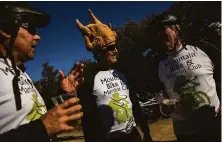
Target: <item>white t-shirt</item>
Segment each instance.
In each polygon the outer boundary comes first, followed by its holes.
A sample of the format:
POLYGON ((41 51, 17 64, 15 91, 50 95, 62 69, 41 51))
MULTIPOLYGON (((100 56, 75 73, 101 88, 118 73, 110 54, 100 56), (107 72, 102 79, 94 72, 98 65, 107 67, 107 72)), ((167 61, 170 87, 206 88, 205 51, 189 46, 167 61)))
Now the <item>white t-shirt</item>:
POLYGON ((102 119, 102 125, 104 129, 108 129, 108 133, 111 134, 118 131, 118 132, 129 133, 132 131, 133 126, 135 126, 134 118, 132 112, 132 104, 129 97, 129 91, 128 84, 124 75, 116 70, 109 70, 107 71, 99 71, 96 75, 94 79, 93 95, 95 95, 97 99, 96 100, 97 105, 100 111, 100 116, 102 119))
POLYGON ((14 71, 11 65, 11 64, 10 60, 7 60, 9 64, 9 67, 4 60, 4 59, 0 58, 0 134, 16 128, 20 126, 21 125, 26 124, 30 122, 40 118, 42 115, 46 113, 46 108, 44 102, 42 98, 36 89, 32 81, 28 75, 24 72, 20 71, 21 72, 19 78, 19 86, 21 94, 21 97, 22 109, 18 111, 16 109, 15 100, 13 90, 12 81, 14 77, 14 71))
POLYGON ((166 91, 170 98, 174 98, 178 99, 187 100, 184 108, 191 107, 184 112, 183 106, 178 110, 174 113, 171 114, 172 118, 175 119, 182 120, 186 119, 186 115, 193 111, 205 105, 215 106, 215 110, 217 110, 220 104, 219 100, 217 95, 215 82, 213 78, 213 65, 209 57, 201 50, 199 48, 188 45, 182 49, 182 46, 179 48, 177 53, 173 53, 168 55, 166 59, 162 60, 159 64, 158 70, 158 74, 160 79, 164 84, 166 91))

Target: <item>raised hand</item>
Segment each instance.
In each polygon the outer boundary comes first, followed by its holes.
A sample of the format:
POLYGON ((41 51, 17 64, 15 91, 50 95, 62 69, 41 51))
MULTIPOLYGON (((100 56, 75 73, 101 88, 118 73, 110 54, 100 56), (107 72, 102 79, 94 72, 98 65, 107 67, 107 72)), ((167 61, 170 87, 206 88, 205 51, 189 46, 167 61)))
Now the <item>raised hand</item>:
POLYGON ((83 82, 84 80, 83 76, 83 72, 84 64, 80 64, 76 63, 73 69, 70 74, 66 77, 65 76, 63 72, 61 71, 59 71, 60 85, 61 88, 66 92, 70 94, 76 91, 79 84, 83 82))
POLYGON ((82 111, 81 113, 80 111, 82 107, 81 105, 74 105, 78 103, 79 99, 75 97, 68 100, 63 103, 58 105, 51 109, 44 115, 41 118, 42 121, 44 125, 49 136, 50 136, 64 132, 73 130, 74 129, 73 127, 68 125, 68 122, 71 121, 80 119, 83 115, 82 111))
POLYGON ((96 18, 90 9, 88 10, 90 15, 90 16, 92 19, 92 24, 85 26, 80 23, 78 19, 77 18, 76 23, 78 28, 82 33, 84 37, 85 41, 86 48, 90 51, 94 51, 96 49, 100 49, 109 45, 115 44, 116 38, 116 32, 114 31, 112 31, 112 27, 110 23, 109 26, 108 26, 104 24, 96 18))

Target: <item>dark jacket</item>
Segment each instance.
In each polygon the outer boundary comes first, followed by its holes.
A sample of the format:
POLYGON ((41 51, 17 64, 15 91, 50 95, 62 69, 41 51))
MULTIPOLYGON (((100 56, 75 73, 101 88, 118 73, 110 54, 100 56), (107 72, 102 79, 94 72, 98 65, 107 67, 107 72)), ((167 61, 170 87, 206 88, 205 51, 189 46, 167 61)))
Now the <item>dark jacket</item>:
POLYGON ((0 141, 3 142, 49 142, 49 138, 46 130, 44 125, 40 119, 38 120, 37 120, 21 126, 16 129, 14 129, 2 134, 0 134, 0 141))

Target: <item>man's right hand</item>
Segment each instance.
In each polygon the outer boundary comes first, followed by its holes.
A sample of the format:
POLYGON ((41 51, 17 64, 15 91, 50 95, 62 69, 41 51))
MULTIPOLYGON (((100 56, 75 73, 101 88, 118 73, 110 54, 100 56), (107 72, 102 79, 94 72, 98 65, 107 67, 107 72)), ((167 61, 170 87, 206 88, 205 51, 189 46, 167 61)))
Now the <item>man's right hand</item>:
POLYGON ((83 75, 84 64, 82 64, 76 63, 70 74, 66 77, 65 76, 63 72, 64 71, 59 71, 59 74, 60 86, 63 90, 69 94, 71 94, 77 91, 77 88, 81 82, 82 84, 84 80, 83 75))
POLYGON ((56 106, 48 111, 46 114, 41 117, 41 119, 46 129, 49 136, 61 133, 66 131, 70 131, 74 129, 73 127, 68 125, 67 123, 70 121, 76 120, 80 119, 83 115, 82 111, 81 113, 80 111, 82 107, 80 104, 76 105, 79 100, 79 99, 75 97, 68 100, 61 104, 56 106))

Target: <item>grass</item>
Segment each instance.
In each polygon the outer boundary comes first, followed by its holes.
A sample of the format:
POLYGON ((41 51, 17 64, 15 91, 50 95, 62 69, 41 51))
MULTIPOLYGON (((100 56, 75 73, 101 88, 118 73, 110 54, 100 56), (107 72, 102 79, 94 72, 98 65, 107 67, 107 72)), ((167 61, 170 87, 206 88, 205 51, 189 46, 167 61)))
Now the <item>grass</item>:
MULTIPOLYGON (((149 124, 149 126, 151 133, 152 139, 155 141, 175 141, 176 139, 176 138, 173 132, 172 121, 169 117, 168 119, 163 119, 159 120, 154 123, 149 124)), ((74 136, 78 137, 79 136, 83 136, 83 134, 80 126, 78 126, 74 131, 66 133, 59 135, 59 137, 70 136, 74 136)), ((75 140, 63 141, 66 142, 84 142, 84 139, 78 139, 80 140, 75 140)), ((140 129, 138 126, 138 130, 140 133, 142 137, 142 134, 140 129)))
MULTIPOLYGON (((174 135, 172 123, 172 119, 168 118, 169 119, 163 119, 159 120, 154 123, 149 124, 150 132, 150 133, 152 137, 153 141, 175 141, 176 139, 175 135, 174 135)), ((141 132, 139 128, 138 127, 139 133, 140 131, 141 132)), ((142 137, 142 135, 140 132, 141 135, 142 137)))

